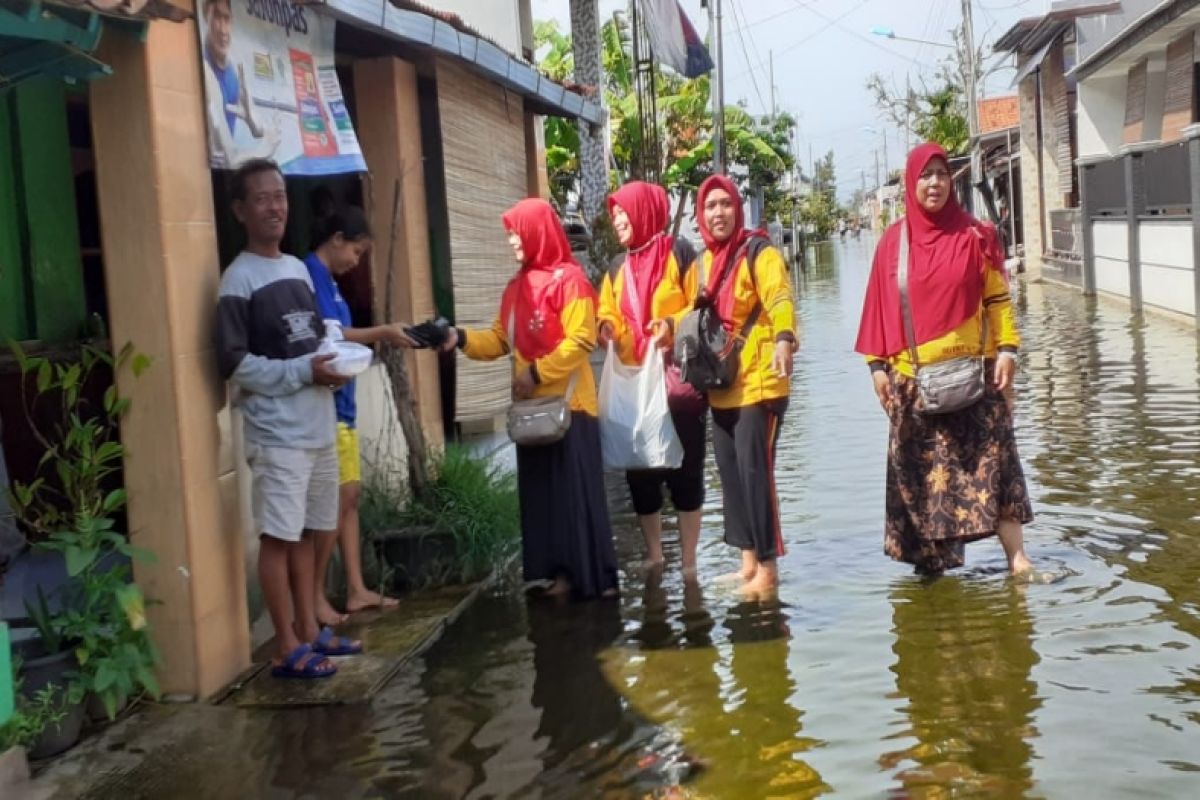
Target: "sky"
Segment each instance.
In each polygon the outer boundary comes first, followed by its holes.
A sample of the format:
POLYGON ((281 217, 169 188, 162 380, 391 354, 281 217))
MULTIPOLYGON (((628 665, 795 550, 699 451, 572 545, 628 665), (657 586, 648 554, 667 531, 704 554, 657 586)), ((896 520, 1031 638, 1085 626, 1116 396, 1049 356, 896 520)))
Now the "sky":
MULTIPOLYGON (((799 122, 800 156, 807 161, 810 145, 816 158, 833 149, 840 196, 846 198, 864 182, 874 184, 876 151, 881 155, 886 138, 887 165, 896 170, 904 164, 904 132, 884 120, 864 85, 875 71, 901 90, 910 76, 914 87, 936 75, 939 62, 953 52, 948 48, 890 39, 869 33, 874 26, 890 27, 897 36, 950 44, 953 30, 961 22, 961 0, 722 0, 726 102, 746 100, 752 114, 770 112, 770 61, 773 53, 776 108, 791 113, 799 122)), ((973 0, 975 40, 989 46, 1017 20, 1046 13, 1050 0, 973 0)), ((569 29, 569 0, 531 0, 535 20, 558 19, 565 31, 569 29)), ((997 69, 983 83, 986 97, 1012 94, 1013 69, 997 69)), ((708 18, 699 0, 679 0, 702 37, 707 37, 708 18)), ((601 19, 628 8, 628 0, 599 0, 601 19)), ((986 58, 984 67, 1011 62, 1011 56, 986 58)))

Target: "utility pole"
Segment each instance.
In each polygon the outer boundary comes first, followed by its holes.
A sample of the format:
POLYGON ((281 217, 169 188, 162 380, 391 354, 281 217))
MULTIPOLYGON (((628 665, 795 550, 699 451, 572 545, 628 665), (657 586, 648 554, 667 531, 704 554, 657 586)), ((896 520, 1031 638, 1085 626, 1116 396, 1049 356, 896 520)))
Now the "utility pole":
POLYGON ((878 191, 882 185, 880 181, 880 171, 879 150, 875 149, 875 178, 876 190, 878 191))
POLYGON ((905 159, 912 149, 911 144, 911 107, 912 101, 911 78, 911 74, 906 74, 905 116, 905 159))
POLYGON ((967 107, 970 155, 971 207, 972 212, 977 208, 975 184, 982 179, 980 162, 977 144, 978 133, 977 94, 976 78, 977 72, 975 43, 973 31, 973 16, 971 0, 962 0, 964 59, 966 74, 967 107))
POLYGON ((771 107, 770 105, 772 124, 776 116, 776 90, 774 78, 774 70, 773 51, 769 50, 769 67, 770 89, 771 107))
POLYGON ((889 162, 887 146, 887 140, 886 127, 883 127, 882 131, 883 143, 883 176, 885 184, 890 180, 889 169, 889 162))
POLYGON ((725 149, 724 96, 724 79, 721 0, 706 0, 709 15, 710 29, 715 67, 713 99, 713 167, 715 173, 724 174, 726 168, 725 149))

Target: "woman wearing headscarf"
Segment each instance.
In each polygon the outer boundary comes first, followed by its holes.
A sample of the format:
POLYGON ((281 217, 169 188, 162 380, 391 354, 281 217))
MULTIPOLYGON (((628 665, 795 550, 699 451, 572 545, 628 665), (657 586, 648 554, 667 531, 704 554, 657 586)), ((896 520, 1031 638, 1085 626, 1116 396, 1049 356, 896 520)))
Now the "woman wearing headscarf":
MULTIPOLYGON (((618 240, 626 250, 623 260, 604 278, 600 292, 599 341, 602 347, 612 342, 622 362, 629 365, 643 364, 647 349, 656 347, 651 324, 686 309, 696 294, 695 251, 685 240, 676 240, 664 233, 669 219, 669 201, 663 187, 633 180, 609 197, 608 206, 618 240)), ((705 492, 703 472, 706 452, 707 406, 702 395, 676 380, 679 372, 668 355, 669 384, 668 400, 674 427, 684 448, 683 464, 677 469, 630 470, 625 475, 647 548, 647 561, 651 567, 663 564, 662 531, 663 483, 667 486, 679 520, 683 570, 694 574, 705 492)), ((668 337, 662 336, 658 342, 665 347, 668 337)))
POLYGON ((1033 518, 1005 393, 1011 390, 1020 341, 996 233, 963 210, 955 198, 946 153, 940 146, 927 142, 909 154, 905 175, 907 215, 888 228, 877 247, 867 290, 856 348, 867 359, 877 395, 890 420, 886 491, 885 552, 894 559, 912 564, 921 572, 935 574, 962 564, 965 543, 998 534, 1013 574, 1031 569, 1023 544, 1022 526, 1033 518), (967 356, 983 355, 985 383, 982 399, 960 410, 943 414, 925 413, 919 399, 913 353, 920 368, 967 356), (907 335, 898 276, 902 237, 908 241, 907 290, 913 335, 907 335))
POLYGON ((547 594, 584 599, 617 594, 617 568, 603 481, 595 383, 588 356, 596 344, 595 292, 579 264, 573 259, 566 235, 553 208, 543 200, 532 198, 520 201, 501 217, 516 260, 521 266, 502 294, 499 312, 490 329, 452 329, 443 349, 461 348, 468 358, 492 361, 512 354, 514 365, 512 388, 515 398, 570 395, 571 423, 564 438, 548 446, 517 446, 518 485, 521 514, 524 577, 528 581, 553 580, 547 594))
POLYGON ((785 554, 775 483, 775 456, 782 418, 787 407, 794 356, 798 346, 792 291, 787 265, 781 253, 769 244, 764 232, 745 229, 742 199, 732 181, 722 175, 712 175, 702 183, 697 196, 697 216, 706 251, 698 261, 704 301, 713 303, 728 333, 743 338, 736 379, 728 388, 708 391, 714 424, 713 444, 722 486, 726 543, 741 550, 742 565, 739 573, 745 594, 758 595, 774 592, 778 583, 777 558, 785 554))

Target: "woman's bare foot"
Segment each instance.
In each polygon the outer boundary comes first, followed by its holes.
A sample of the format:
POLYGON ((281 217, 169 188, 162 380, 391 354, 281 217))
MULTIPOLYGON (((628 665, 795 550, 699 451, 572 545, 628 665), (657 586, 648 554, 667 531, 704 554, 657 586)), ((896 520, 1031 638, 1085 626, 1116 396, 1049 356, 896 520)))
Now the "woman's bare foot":
POLYGON ((370 609, 390 610, 395 608, 400 604, 398 599, 386 596, 380 593, 363 589, 351 592, 346 603, 347 612, 351 614, 370 609))
POLYGON ((545 595, 555 597, 563 597, 568 595, 571 591, 571 585, 566 579, 561 577, 555 579, 554 583, 545 590, 545 595))
POLYGON ((760 598, 765 598, 774 596, 778 588, 778 573, 775 560, 761 562, 753 578, 741 587, 738 592, 747 597, 760 598))
POLYGON ((1033 571, 1033 565, 1024 552, 1015 553, 1009 562, 1009 567, 1010 575, 1015 577, 1027 575, 1033 571))
POLYGON ((654 571, 664 569, 665 561, 661 553, 656 558, 649 554, 642 562, 641 569, 643 573, 648 574, 654 571))
POLYGON ((336 626, 344 623, 349 616, 338 611, 329 603, 328 599, 322 594, 316 599, 316 613, 318 622, 323 626, 336 626))
POLYGON ((747 574, 740 570, 735 571, 718 576, 715 580, 716 583, 724 585, 733 584, 744 584, 750 581, 755 577, 755 573, 747 574))

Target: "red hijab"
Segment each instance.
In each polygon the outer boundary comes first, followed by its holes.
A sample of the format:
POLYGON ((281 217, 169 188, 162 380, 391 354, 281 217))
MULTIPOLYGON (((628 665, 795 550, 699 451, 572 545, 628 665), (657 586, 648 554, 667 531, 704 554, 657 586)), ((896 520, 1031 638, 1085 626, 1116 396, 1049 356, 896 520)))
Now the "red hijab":
POLYGON ((907 160, 905 179, 905 216, 887 229, 876 248, 855 349, 862 354, 889 357, 907 349, 897 279, 901 225, 907 225, 909 240, 909 295, 917 344, 932 341, 959 327, 966 320, 980 312, 986 267, 1002 270, 1004 258, 994 228, 979 222, 961 207, 952 191, 941 211, 930 213, 922 207, 915 196, 918 177, 935 157, 949 164, 944 148, 930 142, 913 149, 907 160))
POLYGON ((662 280, 673 245, 673 239, 664 233, 669 219, 669 203, 666 191, 661 186, 639 181, 633 181, 624 185, 608 198, 608 207, 611 215, 615 206, 620 206, 628 217, 632 232, 626 259, 628 273, 620 301, 620 306, 623 316, 632 323, 635 354, 640 360, 650 339, 646 328, 652 317, 651 307, 653 294, 662 280), (632 276, 632 287, 628 278, 632 276))
POLYGON ((537 198, 529 198, 520 201, 501 216, 506 229, 520 236, 524 257, 521 268, 507 286, 502 297, 500 314, 502 326, 508 331, 510 315, 515 311, 513 345, 524 360, 531 361, 553 352, 564 338, 560 312, 570 302, 581 297, 595 297, 594 290, 579 264, 574 260, 567 238, 557 214, 548 202, 537 198))
MULTIPOLYGON (((702 183, 697 194, 696 211, 699 229, 707 249, 713 255, 707 282, 706 291, 711 298, 714 294, 714 288, 720 280, 728 262, 733 260, 747 241, 754 235, 767 236, 765 231, 758 230, 752 231, 745 228, 744 214, 742 199, 734 183, 725 175, 713 174, 702 183), (708 196, 715 189, 721 189, 730 196, 735 208, 734 231, 725 241, 718 241, 708 228, 703 208, 708 196)), ((717 312, 728 328, 732 323, 732 314, 735 296, 734 280, 732 276, 721 285, 715 297, 717 312)), ((737 263, 728 263, 729 269, 736 269, 737 263)))

